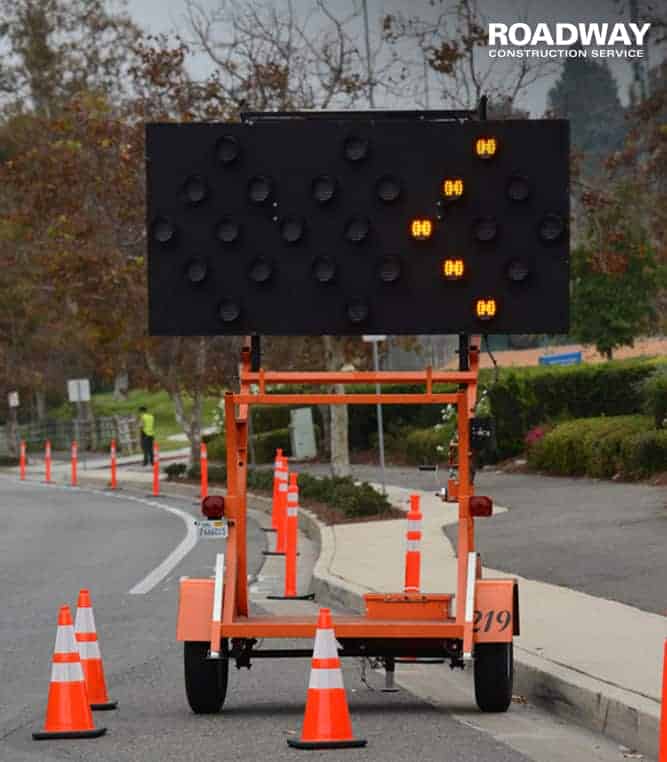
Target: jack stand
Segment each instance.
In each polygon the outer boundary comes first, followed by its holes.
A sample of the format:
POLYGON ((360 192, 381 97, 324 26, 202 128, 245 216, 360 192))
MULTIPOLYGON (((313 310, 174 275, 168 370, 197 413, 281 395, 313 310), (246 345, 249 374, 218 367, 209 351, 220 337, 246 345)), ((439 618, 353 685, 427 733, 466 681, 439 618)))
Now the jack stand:
POLYGON ((395 659, 392 657, 385 657, 385 686, 381 691, 388 693, 398 692, 399 689, 395 686, 395 659))

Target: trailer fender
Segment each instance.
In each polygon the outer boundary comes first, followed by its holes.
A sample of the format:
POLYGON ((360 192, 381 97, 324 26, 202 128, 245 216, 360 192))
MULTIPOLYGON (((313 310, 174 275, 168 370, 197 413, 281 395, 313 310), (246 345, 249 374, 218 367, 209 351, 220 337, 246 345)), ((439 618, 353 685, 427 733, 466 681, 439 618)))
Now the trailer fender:
POLYGON ((211 623, 214 589, 214 579, 181 578, 179 589, 179 599, 176 636, 178 641, 210 641, 211 635, 211 623))
POLYGON ((475 607, 473 629, 473 636, 474 642, 482 643, 497 642, 510 642, 514 636, 519 634, 519 607, 518 584, 517 580, 511 579, 478 579, 475 584, 475 607))

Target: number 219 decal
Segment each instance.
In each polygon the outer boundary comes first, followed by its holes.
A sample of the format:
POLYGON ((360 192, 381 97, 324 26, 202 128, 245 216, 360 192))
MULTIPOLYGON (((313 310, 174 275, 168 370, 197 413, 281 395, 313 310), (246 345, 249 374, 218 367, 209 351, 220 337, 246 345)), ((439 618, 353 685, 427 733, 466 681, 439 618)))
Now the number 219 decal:
POLYGON ((497 610, 491 609, 486 611, 476 610, 474 614, 473 629, 474 633, 500 633, 505 631, 510 625, 512 621, 512 612, 506 609, 497 610))

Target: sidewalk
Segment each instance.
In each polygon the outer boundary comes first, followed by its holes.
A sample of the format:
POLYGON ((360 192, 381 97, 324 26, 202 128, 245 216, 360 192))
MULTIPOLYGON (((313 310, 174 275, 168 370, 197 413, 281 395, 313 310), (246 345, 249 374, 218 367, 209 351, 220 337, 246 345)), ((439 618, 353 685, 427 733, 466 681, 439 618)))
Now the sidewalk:
MULTIPOLYGON (((657 752, 663 642, 667 634, 667 618, 619 603, 514 575, 519 579, 521 633, 515 644, 515 693, 594 730, 603 732, 626 746, 655 757, 657 752)), ((405 526, 399 520, 331 526, 322 525, 313 515, 304 510, 299 514, 308 534, 319 540, 320 552, 311 583, 319 601, 361 609, 365 592, 394 592, 402 590, 405 526)), ((457 505, 443 503, 431 492, 386 487, 391 502, 407 511, 410 494, 420 493, 423 522, 422 559, 422 588, 424 592, 453 592, 456 588, 456 556, 442 528, 457 521, 457 505)), ((127 466, 119 470, 119 484, 150 485, 153 469, 127 466)), ((106 483, 109 476, 108 467, 92 468, 79 474, 85 482, 106 483)), ((61 483, 69 478, 68 464, 54 464, 53 479, 61 483)), ((433 680, 446 680, 449 669, 433 668, 433 680)), ((508 577, 507 573, 484 567, 484 577, 508 577)), ((165 482, 162 489, 169 490, 172 485, 165 482)), ((484 559, 483 542, 478 549, 484 559)))
MULTIPOLYGON (((520 584, 521 634, 515 645, 516 673, 515 692, 545 704, 550 708, 647 754, 657 755, 657 740, 660 703, 662 650, 667 631, 667 619, 621 604, 553 585, 517 577, 520 584)), ((314 573, 316 587, 360 609, 363 593, 400 591, 403 583, 404 526, 400 522, 389 521, 328 527, 320 526, 321 554, 314 573)), ((450 592, 456 590, 456 555, 443 531, 443 526, 457 522, 457 505, 443 503, 432 493, 419 491, 423 516, 422 563, 422 588, 424 592, 450 592)), ((411 491, 391 486, 386 488, 391 501, 407 510, 411 491)), ((484 577, 508 577, 507 573, 484 567, 484 577)))

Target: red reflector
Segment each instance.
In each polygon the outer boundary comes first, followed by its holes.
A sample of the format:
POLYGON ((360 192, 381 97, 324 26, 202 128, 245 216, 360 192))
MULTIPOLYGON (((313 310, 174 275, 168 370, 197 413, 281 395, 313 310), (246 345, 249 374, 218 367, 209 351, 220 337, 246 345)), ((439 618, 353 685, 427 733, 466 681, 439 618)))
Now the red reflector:
POLYGON ((219 519, 223 517, 224 513, 224 506, 225 500, 223 496, 207 496, 202 502, 201 509, 203 514, 209 519, 219 519))
POLYGON ((493 503, 491 498, 486 496, 472 496, 469 504, 471 515, 477 517, 490 517, 493 513, 493 503))

